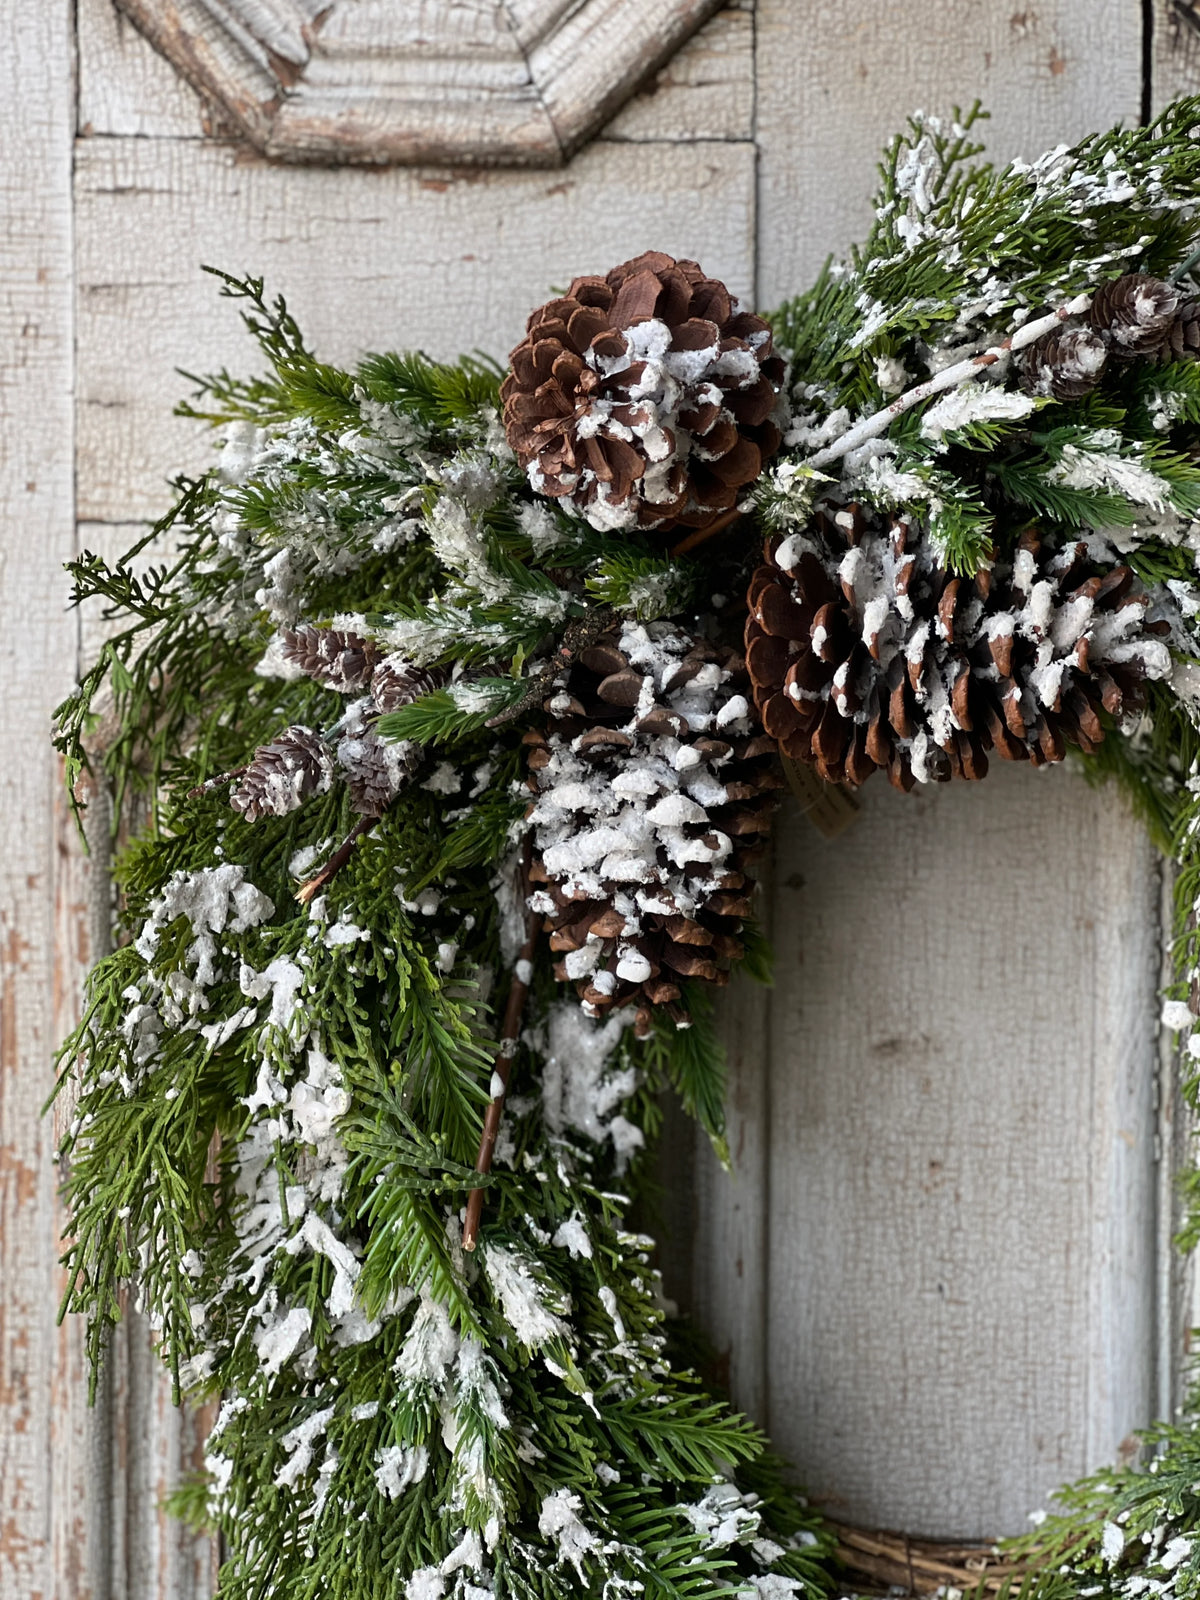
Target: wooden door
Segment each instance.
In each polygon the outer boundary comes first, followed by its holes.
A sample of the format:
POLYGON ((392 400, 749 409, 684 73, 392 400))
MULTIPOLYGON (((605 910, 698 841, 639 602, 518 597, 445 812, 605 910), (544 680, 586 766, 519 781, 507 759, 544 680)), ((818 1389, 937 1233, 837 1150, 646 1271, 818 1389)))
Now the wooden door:
MULTIPOLYGON (((214 1551, 163 1518, 160 1496, 202 1453, 198 1421, 173 1412, 136 1314, 124 1326, 94 1409, 88 1410, 78 1328, 58 1328, 53 1127, 39 1114, 51 1082, 51 1057, 108 924, 103 852, 82 858, 58 795, 47 720, 96 640, 100 619, 65 614, 61 563, 82 546, 113 553, 167 504, 166 475, 201 464, 207 448, 192 425, 169 415, 184 385, 173 369, 248 366, 252 352, 199 263, 264 273, 329 357, 349 360, 364 346, 419 344, 441 357, 475 346, 503 355, 547 287, 652 246, 696 257, 747 299, 773 305, 864 229, 877 148, 911 107, 987 101, 995 154, 1031 153, 1200 85, 1200 35, 1181 1, 1049 0, 1027 9, 1010 0, 737 0, 679 46, 712 5, 667 6, 613 81, 585 37, 538 79, 543 110, 565 82, 553 168, 505 166, 526 122, 441 154, 473 165, 361 165, 364 149, 279 150, 214 79, 203 99, 108 0, 51 0, 14 10, 0 68, 5 223, 0 230, 0 497, 6 685, 0 1047, 0 1597, 177 1600, 209 1594, 214 1551), (613 115, 640 62, 651 82, 613 115)), ((1015 1526, 1057 1477, 1104 1459, 1170 1398, 1179 1296, 1171 1297, 1165 1171, 1153 1141, 1170 1137, 1153 1033, 1159 954, 1159 868, 1119 800, 1063 773, 904 802, 871 793, 853 830, 826 844, 794 815, 781 831, 770 895, 781 980, 769 998, 740 990, 729 1009, 736 1178, 700 1170, 686 1274, 698 1312, 728 1352, 733 1388, 847 1516, 957 1535, 1015 1526), (968 1468, 953 1441, 976 1439, 968 1468)), ((303 0, 258 10, 301 22, 248 57, 281 85, 304 66, 303 0)), ((342 7, 347 59, 372 59, 371 21, 405 8, 342 7)), ((129 3, 178 21, 176 46, 206 7, 129 3)), ((506 26, 540 27, 538 6, 513 2, 506 26)))

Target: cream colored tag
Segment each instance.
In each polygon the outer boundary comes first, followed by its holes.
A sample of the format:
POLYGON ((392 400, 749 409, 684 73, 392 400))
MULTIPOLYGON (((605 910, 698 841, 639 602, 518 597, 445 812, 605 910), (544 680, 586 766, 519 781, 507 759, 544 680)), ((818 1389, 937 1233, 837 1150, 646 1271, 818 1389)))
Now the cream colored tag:
POLYGON ((860 809, 860 803, 853 791, 844 785, 829 783, 820 778, 812 768, 781 756, 783 767, 790 786, 800 803, 807 820, 827 839, 834 838, 854 822, 860 809))

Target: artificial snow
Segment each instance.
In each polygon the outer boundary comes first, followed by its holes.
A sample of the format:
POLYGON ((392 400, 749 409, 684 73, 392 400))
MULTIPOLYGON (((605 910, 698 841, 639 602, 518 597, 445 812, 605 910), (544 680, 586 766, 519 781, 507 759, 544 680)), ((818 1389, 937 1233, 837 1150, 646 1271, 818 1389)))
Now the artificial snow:
POLYGON ((585 1525, 578 1514, 583 1504, 579 1495, 562 1488, 543 1500, 538 1517, 538 1531, 557 1546, 559 1564, 570 1561, 581 1580, 584 1576, 584 1560, 601 1542, 585 1525))

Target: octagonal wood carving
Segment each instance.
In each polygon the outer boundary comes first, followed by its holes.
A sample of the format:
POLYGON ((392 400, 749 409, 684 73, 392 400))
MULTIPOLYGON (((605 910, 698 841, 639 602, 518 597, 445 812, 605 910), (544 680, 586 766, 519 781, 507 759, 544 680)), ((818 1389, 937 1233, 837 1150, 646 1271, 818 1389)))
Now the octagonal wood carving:
POLYGON ((720 4, 721 0, 280 0, 116 0, 119 7, 198 91, 217 103, 265 156, 295 162, 556 166, 567 160, 720 4))

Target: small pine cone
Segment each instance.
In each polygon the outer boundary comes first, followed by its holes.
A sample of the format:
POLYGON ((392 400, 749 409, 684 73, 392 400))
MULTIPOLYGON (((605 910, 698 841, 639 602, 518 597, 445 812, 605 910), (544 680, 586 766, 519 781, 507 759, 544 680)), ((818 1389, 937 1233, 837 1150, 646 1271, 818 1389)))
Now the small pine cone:
POLYGON ((1186 302, 1180 309, 1162 342, 1150 354, 1150 358, 1160 363, 1190 359, 1200 360, 1200 298, 1186 302))
POLYGON ((438 669, 421 667, 398 655, 383 657, 376 667, 372 681, 372 698, 376 709, 382 714, 393 712, 442 686, 446 680, 446 674, 438 669))
POLYGON ((343 770, 353 810, 362 816, 380 817, 415 773, 420 760, 420 747, 408 741, 384 741, 368 726, 353 737, 342 738, 337 749, 338 764, 343 770))
POLYGON ((1123 359, 1132 359, 1154 354, 1169 335, 1180 306, 1181 294, 1174 286, 1146 274, 1131 273, 1102 285, 1093 296, 1089 313, 1091 326, 1105 335, 1113 355, 1123 359))
POLYGON ((307 727, 296 725, 285 729, 270 743, 258 749, 230 796, 230 805, 252 823, 267 815, 281 816, 295 810, 313 794, 326 792, 332 782, 332 765, 328 752, 317 733, 307 727))
POLYGON ((637 1005, 639 1034, 648 1030, 652 1006, 666 1006, 682 1022, 680 978, 723 984, 743 948, 738 937, 753 887, 750 866, 760 852, 781 779, 772 745, 752 723, 741 656, 668 623, 629 624, 583 649, 544 705, 550 719, 544 729, 526 734, 534 846, 532 910, 548 919, 559 979, 574 981, 587 1011, 595 1016, 624 1005, 637 1005))
POLYGON ((370 680, 378 658, 377 646, 353 632, 330 628, 321 629, 307 623, 283 634, 283 654, 285 659, 298 665, 307 676, 331 688, 347 693, 364 688, 370 680))
POLYGON ((720 281, 706 277, 696 263, 649 251, 602 276, 576 278, 565 295, 534 310, 527 322, 527 337, 514 349, 502 392, 506 435, 536 492, 559 499, 598 529, 704 526, 735 506, 740 491, 755 480, 781 440, 774 421, 785 370, 765 321, 740 309, 720 281))
POLYGON ((872 515, 860 507, 825 504, 808 530, 777 543, 751 581, 746 636, 748 666, 762 723, 787 757, 813 766, 824 780, 860 784, 881 767, 896 786, 909 790, 915 781, 983 778, 989 750, 1037 765, 1062 760, 1068 744, 1093 752, 1105 734, 1101 711, 1122 719, 1142 710, 1145 679, 1166 676, 1171 664, 1162 624, 1145 620, 1149 599, 1127 566, 1099 569, 1079 543, 1052 554, 1026 533, 1012 559, 965 580, 937 566, 929 543, 905 517, 872 515))
POLYGON ((1019 377, 1027 392, 1060 400, 1080 399, 1094 389, 1100 380, 1109 349, 1099 334, 1085 327, 1064 327, 1053 329, 1028 348, 1019 377))

